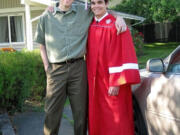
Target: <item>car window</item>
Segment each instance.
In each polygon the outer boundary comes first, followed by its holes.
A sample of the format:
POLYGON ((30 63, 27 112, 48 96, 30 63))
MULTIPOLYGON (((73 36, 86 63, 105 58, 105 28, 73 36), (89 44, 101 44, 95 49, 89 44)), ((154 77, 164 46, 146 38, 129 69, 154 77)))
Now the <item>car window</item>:
POLYGON ((168 72, 179 73, 180 73, 180 64, 172 64, 169 69, 168 72))
POLYGON ((171 62, 168 69, 168 72, 179 73, 180 73, 180 50, 174 57, 171 62))

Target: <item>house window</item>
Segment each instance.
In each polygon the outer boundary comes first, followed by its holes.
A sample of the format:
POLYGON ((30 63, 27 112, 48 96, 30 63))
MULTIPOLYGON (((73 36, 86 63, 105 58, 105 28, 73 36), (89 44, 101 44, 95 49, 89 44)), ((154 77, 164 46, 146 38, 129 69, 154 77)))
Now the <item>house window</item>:
POLYGON ((0 43, 5 43, 9 42, 9 36, 8 23, 8 17, 0 17, 0 36, 1 34, 0 39, 0 43))
POLYGON ((0 16, 0 44, 5 43, 5 44, 14 43, 24 42, 24 33, 23 20, 22 16, 0 16))

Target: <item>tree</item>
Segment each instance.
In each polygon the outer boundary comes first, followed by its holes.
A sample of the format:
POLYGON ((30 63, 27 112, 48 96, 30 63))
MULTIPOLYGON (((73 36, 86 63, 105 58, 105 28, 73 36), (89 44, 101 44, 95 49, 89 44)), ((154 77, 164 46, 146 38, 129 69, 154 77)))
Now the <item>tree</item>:
POLYGON ((151 0, 151 3, 150 12, 152 15, 152 20, 160 22, 167 21, 172 21, 176 19, 177 17, 177 12, 175 8, 174 9, 175 5, 175 1, 173 0, 151 0))
POLYGON ((128 13, 133 14, 140 16, 142 16, 146 18, 146 22, 150 23, 151 22, 159 22, 172 21, 178 19, 178 14, 180 11, 180 1, 178 0, 122 0, 124 1, 115 7, 114 8, 115 10, 119 10, 119 11, 128 13))
POLYGON ((175 6, 178 13, 180 13, 180 1, 179 0, 175 0, 175 6))

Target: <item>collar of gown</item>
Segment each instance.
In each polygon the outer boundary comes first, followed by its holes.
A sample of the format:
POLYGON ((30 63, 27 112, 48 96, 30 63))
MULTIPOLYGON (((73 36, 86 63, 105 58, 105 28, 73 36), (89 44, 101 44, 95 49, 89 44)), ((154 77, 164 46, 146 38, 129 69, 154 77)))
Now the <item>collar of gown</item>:
POLYGON ((106 12, 105 15, 98 19, 95 15, 95 21, 98 22, 99 22, 105 18, 108 14, 108 12, 106 12))

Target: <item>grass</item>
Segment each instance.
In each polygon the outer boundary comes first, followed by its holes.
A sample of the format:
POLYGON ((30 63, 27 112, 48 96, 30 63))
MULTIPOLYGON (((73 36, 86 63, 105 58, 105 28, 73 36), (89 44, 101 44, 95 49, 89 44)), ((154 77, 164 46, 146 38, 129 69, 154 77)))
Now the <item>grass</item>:
POLYGON ((140 69, 145 68, 147 60, 151 58, 164 58, 168 56, 179 44, 180 46, 180 43, 177 43, 172 42, 168 43, 157 43, 145 44, 144 47, 144 55, 140 56, 138 56, 138 61, 140 69))

